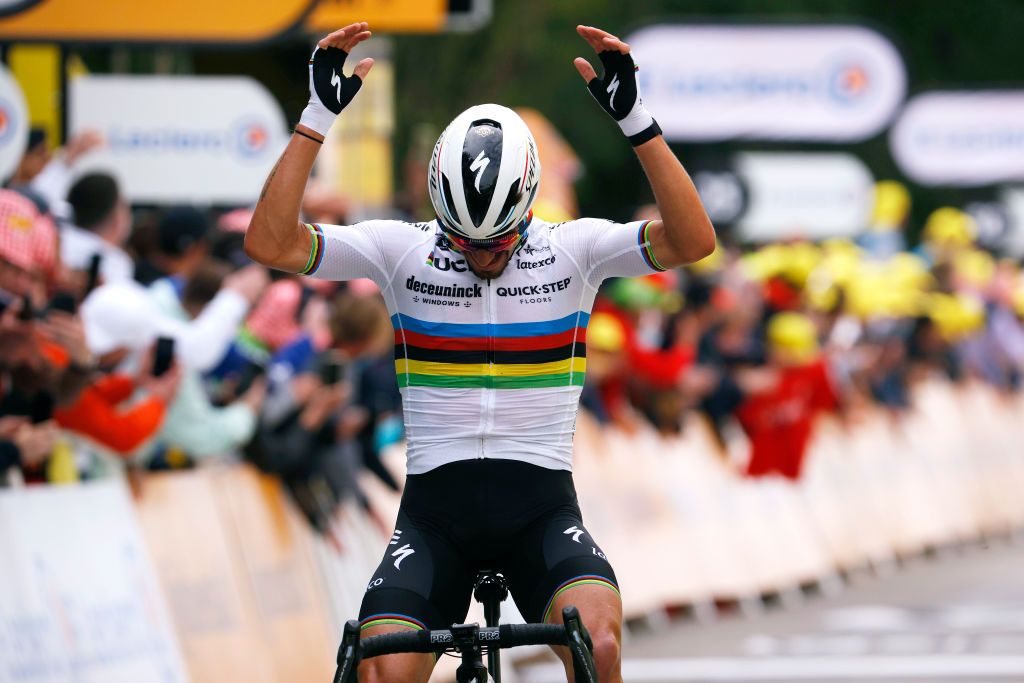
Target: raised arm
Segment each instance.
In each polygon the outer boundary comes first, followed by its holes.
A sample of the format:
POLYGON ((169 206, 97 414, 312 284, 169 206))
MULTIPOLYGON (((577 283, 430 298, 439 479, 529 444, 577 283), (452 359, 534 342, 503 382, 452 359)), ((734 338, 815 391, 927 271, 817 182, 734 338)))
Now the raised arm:
POLYGON ((634 64, 627 44, 607 32, 588 26, 577 26, 577 32, 597 53, 604 67, 604 75, 600 79, 587 59, 577 58, 574 63, 596 101, 617 123, 633 145, 654 193, 661 219, 650 223, 647 233, 655 258, 662 267, 669 268, 691 263, 710 254, 715 249, 715 234, 692 181, 661 135, 661 129, 644 107, 639 93, 634 64))
POLYGON ((286 148, 270 173, 259 198, 245 236, 244 250, 250 258, 266 266, 290 272, 304 272, 309 267, 312 245, 311 233, 299 222, 299 212, 305 187, 315 159, 331 123, 355 95, 373 64, 373 59, 364 59, 356 65, 352 76, 344 77, 342 68, 349 51, 371 35, 366 22, 352 24, 321 39, 309 62, 310 100, 286 148))

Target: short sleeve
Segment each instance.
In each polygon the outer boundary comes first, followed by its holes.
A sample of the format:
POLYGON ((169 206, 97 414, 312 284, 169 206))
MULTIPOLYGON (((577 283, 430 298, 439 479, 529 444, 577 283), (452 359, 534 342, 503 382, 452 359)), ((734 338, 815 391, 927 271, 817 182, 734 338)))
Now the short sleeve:
POLYGON ((651 221, 638 221, 624 224, 598 219, 587 218, 563 223, 552 230, 551 241, 566 251, 576 261, 591 286, 596 287, 604 280, 611 277, 627 277, 644 275, 665 270, 657 262, 651 250, 648 233, 651 221))
POLYGON ((389 276, 397 262, 425 233, 414 224, 388 220, 373 220, 345 226, 321 224, 306 224, 313 238, 313 249, 306 267, 301 273, 318 279, 331 280, 347 280, 368 277, 384 290, 388 285, 389 276))

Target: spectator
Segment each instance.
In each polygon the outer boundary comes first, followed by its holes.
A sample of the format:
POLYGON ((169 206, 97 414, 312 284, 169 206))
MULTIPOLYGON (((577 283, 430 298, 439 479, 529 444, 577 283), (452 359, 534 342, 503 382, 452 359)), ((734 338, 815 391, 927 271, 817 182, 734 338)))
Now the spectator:
POLYGON ((150 285, 163 278, 170 278, 168 283, 180 291, 189 275, 206 259, 209 251, 209 223, 205 214, 192 207, 182 206, 166 210, 160 217, 157 226, 155 243, 149 252, 144 254, 136 269, 136 279, 143 285, 150 285))
POLYGON ((751 452, 746 474, 753 477, 775 474, 794 480, 799 478, 814 419, 818 413, 838 408, 838 398, 834 391, 825 362, 818 352, 817 331, 812 320, 801 314, 788 312, 775 315, 768 324, 769 363, 767 371, 760 372, 757 385, 748 380, 746 398, 737 411, 737 416, 751 442, 751 452))
POLYGON ((122 196, 116 180, 110 175, 103 173, 90 173, 79 178, 69 190, 67 198, 72 210, 73 222, 63 223, 61 230, 61 260, 70 270, 85 271, 90 267, 90 261, 96 256, 100 257, 100 275, 103 282, 110 283, 131 281, 134 273, 134 262, 123 249, 131 233, 131 216, 129 206, 122 196))
POLYGON ((85 130, 70 139, 66 146, 51 153, 45 129, 31 128, 27 148, 8 184, 10 188, 30 198, 36 205, 40 213, 51 216, 61 222, 74 220, 71 206, 66 201, 71 184, 72 168, 81 157, 103 144, 103 137, 95 130, 85 130))
MULTIPOLYGON (((168 407, 173 401, 181 375, 180 366, 174 365, 160 377, 151 376, 152 353, 148 353, 146 361, 136 376, 117 372, 101 376, 85 389, 74 404, 55 410, 55 420, 60 427, 71 430, 122 457, 128 457, 157 434, 161 427, 168 407), (143 394, 141 400, 129 401, 138 393, 143 394)), ((120 354, 127 349, 117 349, 111 354, 120 354)))
POLYGON ((13 191, 0 189, 0 288, 18 297, 27 296, 34 308, 42 308, 49 299, 49 288, 56 279, 59 263, 56 229, 49 218, 40 213, 30 200, 13 191))
POLYGON ((261 467, 282 477, 301 508, 316 528, 331 537, 332 520, 341 503, 354 498, 384 530, 387 526, 371 508, 357 481, 359 454, 354 438, 365 420, 364 411, 352 411, 350 403, 352 370, 350 361, 362 354, 386 327, 387 318, 379 299, 363 299, 343 293, 332 303, 331 328, 335 350, 317 352, 310 336, 305 333, 275 354, 268 369, 269 393, 263 411, 256 458, 261 467))

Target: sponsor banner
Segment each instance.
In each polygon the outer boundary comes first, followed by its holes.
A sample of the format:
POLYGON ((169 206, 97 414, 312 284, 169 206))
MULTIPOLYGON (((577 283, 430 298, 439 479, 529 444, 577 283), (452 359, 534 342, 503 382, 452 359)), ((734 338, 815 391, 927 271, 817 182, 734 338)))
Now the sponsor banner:
POLYGON ((314 0, 177 0, 173 2, 141 2, 137 0, 103 0, 97 3, 81 0, 1 0, 0 5, 0 38, 14 40, 85 41, 249 42, 267 40, 297 25, 314 0))
POLYGON ((906 76, 901 57, 891 43, 880 34, 860 26, 785 26, 669 25, 647 27, 627 37, 638 63, 642 97, 669 139, 711 141, 739 138, 764 139, 855 141, 880 133, 893 117, 905 94, 906 76))
POLYGON ((918 183, 929 185, 975 186, 1010 181, 1024 181, 1024 90, 1012 91, 932 92, 921 94, 910 100, 890 133, 890 145, 894 159, 906 175, 918 183))
POLYGON ((0 680, 57 683, 72 681, 159 681, 165 683, 187 683, 187 676, 164 601, 141 536, 127 491, 121 483, 112 481, 71 486, 56 486, 0 491, 0 631, 0 680))
POLYGON ((0 182, 6 181, 15 170, 25 150, 29 128, 28 113, 23 93, 18 83, 4 65, 0 63, 0 182))
POLYGON ((374 31, 403 32, 438 32, 444 28, 448 9, 446 0, 391 0, 384 2, 377 0, 318 0, 304 23, 305 31, 317 34, 330 32, 356 21, 366 21, 374 31))
POLYGON ((756 242, 795 238, 820 239, 838 236, 852 236, 864 230, 868 223, 874 195, 874 180, 866 166, 853 155, 842 153, 750 153, 736 154, 735 168, 749 190, 747 210, 737 223, 737 236, 744 241, 756 242))
POLYGON ((276 101, 260 83, 244 77, 100 76, 75 78, 71 86, 70 126, 72 134, 90 128, 100 130, 108 144, 82 160, 76 169, 112 171, 118 178, 127 197, 135 203, 184 203, 249 204, 256 200, 267 175, 287 141, 286 121, 276 101))

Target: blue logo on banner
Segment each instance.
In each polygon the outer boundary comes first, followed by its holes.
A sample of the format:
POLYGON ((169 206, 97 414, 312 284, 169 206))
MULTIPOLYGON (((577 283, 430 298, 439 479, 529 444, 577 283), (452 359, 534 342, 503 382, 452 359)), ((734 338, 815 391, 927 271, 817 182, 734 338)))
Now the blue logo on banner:
POLYGON ((261 122, 254 120, 245 120, 234 127, 235 148, 239 155, 246 158, 252 158, 263 154, 267 149, 270 137, 269 129, 261 122))
POLYGON ((870 92, 872 84, 870 73, 863 63, 855 60, 849 60, 841 63, 833 69, 830 75, 828 85, 828 91, 832 99, 842 104, 853 104, 863 99, 870 92))
POLYGON ((144 151, 148 153, 180 153, 191 152, 217 155, 232 154, 246 160, 253 160, 268 152, 271 136, 270 127, 256 119, 245 119, 226 128, 220 129, 195 129, 172 127, 143 129, 139 128, 112 128, 106 136, 110 148, 114 151, 144 151))

